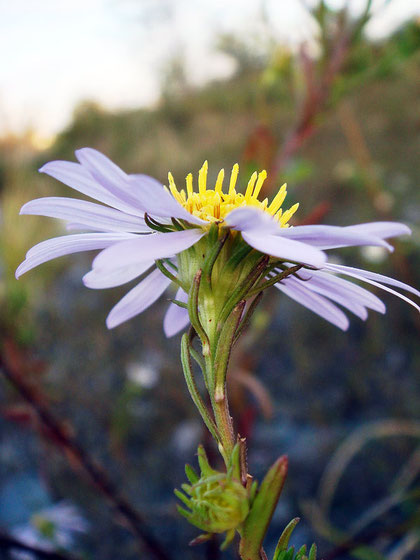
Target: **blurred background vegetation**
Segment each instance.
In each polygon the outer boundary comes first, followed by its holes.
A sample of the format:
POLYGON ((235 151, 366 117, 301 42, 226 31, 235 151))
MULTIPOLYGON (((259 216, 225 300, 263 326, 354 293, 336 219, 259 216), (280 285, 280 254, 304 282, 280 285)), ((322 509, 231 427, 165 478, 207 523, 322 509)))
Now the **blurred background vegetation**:
MULTIPOLYGON (((93 292, 81 286, 80 276, 88 270, 91 255, 77 255, 51 262, 16 282, 13 272, 33 243, 63 232, 59 223, 44 218, 17 216, 23 202, 44 195, 72 196, 66 187, 36 172, 39 166, 52 159, 74 159, 74 150, 87 145, 101 150, 128 172, 145 172, 165 182, 169 169, 179 182, 208 158, 210 180, 239 160, 243 182, 255 168, 271 171, 271 187, 289 182, 289 204, 300 201, 299 222, 345 225, 366 221, 396 219, 412 226, 413 236, 397 242, 393 256, 371 249, 339 251, 346 263, 391 275, 418 287, 420 283, 420 162, 420 20, 411 19, 381 41, 369 39, 363 31, 370 17, 369 6, 357 16, 320 1, 310 10, 317 30, 314 44, 292 49, 269 34, 260 40, 226 33, 218 37, 215 47, 233 60, 235 71, 228 77, 198 87, 191 84, 181 52, 174 55, 162 72, 160 101, 155 107, 112 112, 89 100, 75 108, 72 121, 46 150, 37 148, 33 132, 0 138, 1 235, 0 239, 1 369, 9 377, 0 379, 0 558, 14 558, 10 538, 24 541, 31 526, 32 545, 61 549, 62 558, 138 559, 138 544, 114 509, 86 475, 86 466, 71 446, 78 445, 103 465, 109 476, 142 514, 146 528, 173 559, 219 558, 216 543, 189 548, 187 544, 196 534, 177 514, 172 490, 182 482, 184 461, 193 462, 197 443, 206 438, 183 383, 177 340, 165 340, 161 325, 166 302, 162 302, 110 333, 103 324, 109 309, 127 289, 93 292), (77 509, 75 538, 65 543, 57 540, 58 520, 47 512, 63 500, 77 509), (59 432, 38 413, 47 409, 59 432)), ((291 471, 266 544, 270 554, 284 525, 295 515, 303 517, 295 533, 295 544, 317 540, 321 559, 416 560, 420 555, 420 514, 419 317, 413 309, 385 294, 387 316, 371 315, 365 324, 355 318, 345 335, 307 310, 271 291, 235 358, 230 389, 241 432, 249 436, 250 470, 258 477, 279 454, 288 453, 291 471)), ((142 558, 154 558, 151 550, 142 552, 142 558)))

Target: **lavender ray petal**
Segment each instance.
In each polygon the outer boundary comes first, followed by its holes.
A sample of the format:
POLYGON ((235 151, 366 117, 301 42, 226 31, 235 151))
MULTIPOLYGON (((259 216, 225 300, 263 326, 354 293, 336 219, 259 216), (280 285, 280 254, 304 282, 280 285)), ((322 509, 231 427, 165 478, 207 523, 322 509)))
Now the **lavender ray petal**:
MULTIPOLYGON (((407 297, 400 293, 379 282, 373 280, 360 274, 352 273, 348 271, 342 271, 336 270, 336 271, 366 282, 379 288, 392 294, 401 299, 412 306, 418 311, 420 312, 420 307, 414 302, 407 297)), ((338 268, 342 268, 341 266, 338 268)))
POLYGON ((345 297, 350 297, 362 306, 381 313, 386 313, 386 306, 377 296, 364 288, 354 283, 337 276, 329 272, 300 270, 298 276, 311 283, 311 285, 315 285, 327 290, 332 288, 345 297))
POLYGON ((365 234, 372 235, 379 237, 383 239, 385 238, 394 237, 402 235, 411 235, 411 229, 406 225, 401 223, 395 222, 372 222, 370 223, 358 224, 346 227, 345 229, 349 229, 355 231, 365 234))
POLYGON ((242 237, 250 246, 266 254, 295 263, 310 265, 317 268, 322 267, 326 260, 326 255, 319 249, 298 241, 268 234, 254 230, 250 232, 242 231, 242 237))
POLYGON ((299 303, 325 319, 339 328, 346 331, 349 325, 349 321, 345 314, 342 311, 329 301, 323 297, 310 291, 302 286, 296 286, 287 282, 288 278, 280 283, 275 284, 275 287, 299 303))
POLYGON ((18 278, 23 274, 41 264, 58 257, 74 253, 93 250, 102 249, 116 243, 132 238, 134 235, 117 233, 84 233, 82 234, 68 235, 49 239, 38 244, 33 247, 27 252, 25 260, 21 264, 16 271, 16 277, 18 278))
POLYGON ((144 212, 135 207, 127 204, 107 190, 97 181, 93 177, 90 172, 78 163, 58 160, 47 163, 39 169, 39 172, 45 173, 58 180, 71 188, 96 200, 129 214, 137 216, 143 216, 144 212))
POLYGON ((93 268, 100 270, 106 270, 151 260, 171 257, 180 252, 187 249, 196 243, 205 233, 198 229, 189 229, 181 231, 165 233, 155 233, 147 235, 139 235, 134 239, 120 243, 100 253, 93 261, 93 268))
POLYGON ((297 278, 289 277, 287 284, 298 285, 302 285, 302 281, 304 287, 340 305, 348 310, 361 319, 366 320, 368 316, 368 313, 365 307, 355 300, 348 294, 344 295, 340 290, 337 290, 333 285, 326 288, 317 284, 313 279, 306 281, 298 280, 297 278))
POLYGON ((113 307, 106 320, 107 327, 111 329, 139 314, 145 310, 157 300, 172 282, 158 270, 156 269, 133 288, 113 307))
POLYGON ((71 232, 76 231, 82 232, 89 231, 96 231, 96 228, 86 224, 74 223, 70 222, 66 224, 66 230, 71 232))
POLYGON ((151 215, 161 217, 171 217, 181 219, 197 225, 202 225, 208 223, 190 213, 173 198, 173 196, 160 184, 156 185, 156 181, 151 182, 149 177, 141 176, 130 176, 129 180, 130 186, 134 189, 140 205, 144 211, 151 215))
POLYGON ((120 231, 141 233, 150 232, 150 228, 145 224, 142 218, 126 214, 118 210, 90 202, 81 200, 63 197, 46 197, 30 201, 21 208, 20 214, 33 215, 39 215, 66 220, 74 220, 91 228, 104 231, 120 231))
MULTIPOLYGON (((169 338, 174 336, 189 325, 189 316, 187 310, 173 303, 170 303, 164 317, 163 326, 166 337, 169 338)), ((188 295, 180 287, 175 296, 175 300, 187 303, 188 299, 188 295)))
POLYGON ((136 278, 142 274, 154 264, 154 261, 148 261, 119 268, 110 269, 103 271, 99 271, 94 269, 85 274, 82 279, 85 286, 92 289, 104 289, 122 285, 136 278))
POLYGON ((420 297, 420 291, 409 285, 395 279, 388 277, 384 275, 365 270, 347 266, 343 265, 338 265, 329 263, 325 265, 326 270, 327 269, 344 274, 350 276, 354 273, 362 277, 363 280, 370 279, 379 282, 383 284, 387 284, 407 291, 419 297, 420 297))
POLYGON ((322 225, 309 225, 305 226, 297 226, 289 228, 281 228, 279 234, 283 237, 303 242, 322 249, 331 249, 350 246, 359 246, 370 245, 386 247, 388 250, 393 251, 393 247, 381 238, 377 236, 360 231, 353 231, 350 226, 345 228, 336 226, 322 225))
POLYGON ((144 206, 139 200, 136 193, 129 183, 129 176, 124 172, 108 158, 103 154, 98 151, 91 148, 82 148, 75 152, 77 158, 82 165, 106 190, 129 206, 142 213, 146 212, 144 206))
POLYGON ((257 231, 261 233, 274 234, 279 234, 284 229, 289 229, 287 228, 281 228, 278 222, 270 215, 266 212, 256 207, 239 207, 241 208, 236 208, 227 214, 224 219, 225 223, 230 227, 239 231, 248 232, 253 232, 257 231))

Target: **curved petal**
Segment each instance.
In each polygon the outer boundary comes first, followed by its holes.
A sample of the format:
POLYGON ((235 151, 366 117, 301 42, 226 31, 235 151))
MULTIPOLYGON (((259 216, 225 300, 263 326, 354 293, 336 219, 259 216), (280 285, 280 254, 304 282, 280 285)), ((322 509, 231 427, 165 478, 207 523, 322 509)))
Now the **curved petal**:
MULTIPOLYGON (((174 336, 189 325, 189 317, 187 309, 181 307, 173 303, 170 303, 164 317, 163 326, 166 337, 169 338, 174 336)), ((179 288, 174 299, 187 304, 188 296, 185 291, 179 288)))
POLYGON ((283 238, 282 236, 266 234, 255 230, 250 231, 242 231, 242 237, 250 246, 268 255, 296 263, 309 265, 317 268, 322 267, 326 260, 326 256, 323 252, 316 248, 301 242, 290 239, 283 238))
POLYGON ((47 163, 39 169, 39 172, 47 174, 75 190, 100 202, 129 214, 137 216, 143 216, 144 212, 132 206, 125 203, 106 189, 97 181, 93 177, 90 172, 79 163, 58 160, 47 163))
POLYGON ((381 238, 365 232, 351 229, 351 227, 341 227, 326 225, 305 225, 303 226, 297 226, 289 228, 281 228, 279 235, 315 246, 321 249, 330 249, 351 246, 356 246, 373 245, 386 247, 388 250, 393 251, 393 247, 381 238))
POLYGON ((33 215, 39 215, 66 220, 76 221, 79 224, 102 231, 119 231, 143 233, 151 231, 149 227, 145 225, 143 218, 128 215, 118 210, 90 202, 71 198, 61 197, 45 197, 30 201, 21 207, 20 214, 33 215))
POLYGON ((159 298, 169 285, 172 282, 157 269, 152 272, 143 280, 139 284, 133 288, 113 307, 106 320, 107 327, 111 329, 139 314, 149 307, 159 298))
POLYGON ((170 257, 194 245, 205 233, 198 229, 188 229, 188 230, 166 233, 155 233, 147 235, 139 235, 134 238, 116 245, 100 253, 93 261, 93 268, 101 269, 113 269, 147 261, 170 257))
POLYGON ((354 283, 328 272, 318 271, 309 271, 301 269, 298 274, 308 284, 317 286, 325 290, 333 289, 335 292, 340 294, 344 297, 348 297, 363 306, 381 313, 386 313, 386 305, 377 296, 364 288, 354 283))
POLYGON ((298 286, 287 282, 288 278, 280 283, 275 284, 275 287, 299 303, 325 319, 339 328, 346 331, 349 325, 349 320, 343 312, 328 300, 302 286, 298 286))
POLYGON ((376 281, 381 283, 391 285, 400 288, 420 297, 420 291, 416 289, 411 286, 400 281, 384 275, 361 269, 353 267, 342 265, 328 263, 325 266, 327 269, 351 276, 356 273, 362 280, 368 279, 376 281))
POLYGON ((85 274, 82 279, 85 286, 92 289, 104 289, 119 286, 131 281, 142 274, 154 264, 154 261, 148 261, 119 268, 111 268, 103 271, 94 269, 85 274))
MULTIPOLYGON (((402 294, 390 288, 382 283, 378 282, 374 280, 369 276, 359 273, 355 273, 350 271, 351 267, 346 267, 339 265, 328 265, 329 269, 358 279, 373 285, 398 297, 415 308, 416 310, 420 312, 420 306, 402 294)), ((415 293, 418 291, 401 282, 392 279, 385 276, 387 284, 396 285, 403 288, 407 290, 409 287, 411 292, 415 293)), ((376 276, 382 277, 382 275, 378 275, 376 276)), ((371 276, 375 273, 370 273, 371 276)))
POLYGON ((18 278, 23 274, 41 264, 61 256, 74 253, 93 250, 102 249, 116 243, 132 238, 134 236, 129 234, 107 233, 84 233, 82 234, 67 235, 46 240, 34 246, 27 252, 25 260, 21 264, 16 271, 16 278, 18 278))
POLYGON ((320 295, 342 306, 363 320, 367 320, 368 313, 365 307, 353 299, 350 294, 343 294, 339 289, 337 290, 334 286, 330 286, 327 288, 321 285, 317 284, 314 278, 308 281, 298 280, 297 278, 289 277, 287 284, 302 285, 307 289, 320 295))
POLYGON ((357 225, 348 226, 344 229, 349 229, 355 231, 365 234, 372 235, 379 237, 383 239, 403 235, 411 235, 411 229, 404 224, 396 222, 370 222, 372 223, 355 224, 357 225))

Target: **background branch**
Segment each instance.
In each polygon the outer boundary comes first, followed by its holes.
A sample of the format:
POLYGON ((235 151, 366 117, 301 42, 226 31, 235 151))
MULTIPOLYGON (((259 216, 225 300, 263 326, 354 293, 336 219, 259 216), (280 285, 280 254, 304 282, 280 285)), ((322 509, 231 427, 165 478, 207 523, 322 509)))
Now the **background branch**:
POLYGON ((148 530, 143 517, 118 490, 102 466, 83 449, 75 438, 51 412, 37 390, 33 388, 7 358, 13 344, 10 340, 6 340, 3 345, 3 351, 0 355, 0 370, 6 378, 36 414, 42 424, 55 439, 67 457, 72 459, 86 476, 89 481, 108 499, 128 528, 141 544, 142 550, 145 546, 155 560, 169 560, 169 556, 163 549, 161 545, 148 530))

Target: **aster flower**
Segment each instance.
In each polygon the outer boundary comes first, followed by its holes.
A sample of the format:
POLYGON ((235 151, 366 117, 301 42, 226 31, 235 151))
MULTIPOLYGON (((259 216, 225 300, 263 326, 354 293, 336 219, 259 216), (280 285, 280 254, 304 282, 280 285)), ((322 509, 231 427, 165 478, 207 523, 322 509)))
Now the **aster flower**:
MULTIPOLYGON (((59 502, 32 515, 28 523, 16 526, 11 533, 24 543, 30 546, 36 546, 41 547, 46 551, 65 550, 70 551, 74 548, 77 534, 87 533, 89 525, 79 511, 77 507, 70 503, 64 502, 59 502)), ((34 556, 31 552, 21 552, 13 551, 12 556, 17 560, 33 560, 34 556)))
POLYGON ((343 330, 347 329, 349 322, 343 308, 365 320, 369 309, 384 313, 385 305, 376 295, 342 276, 361 281, 396 295, 420 311, 420 306, 392 288, 399 288, 420 297, 420 292, 405 283, 373 272, 328 262, 327 250, 350 246, 380 246, 392 251, 388 238, 412 233, 404 224, 389 222, 376 222, 343 227, 324 225, 308 225, 289 227, 289 221, 298 208, 298 203, 285 210, 286 185, 282 186, 271 202, 257 199, 267 174, 263 171, 252 175, 243 194, 236 190, 238 164, 234 165, 227 190, 223 191, 224 171, 220 171, 213 189, 207 188, 207 161, 201 169, 198 178, 198 192, 194 191, 192 174, 187 175, 185 189, 178 190, 170 173, 168 188, 147 175, 128 175, 101 153, 88 147, 75 151, 79 162, 55 161, 46 164, 40 170, 101 204, 73 198, 49 197, 32 200, 22 207, 21 214, 41 215, 65 220, 71 233, 42 242, 31 248, 16 272, 17 277, 37 266, 57 257, 82 251, 101 250, 92 262, 92 270, 83 277, 84 284, 93 290, 120 286, 141 276, 141 281, 119 301, 107 316, 107 327, 112 328, 142 312, 158 299, 174 281, 178 285, 178 291, 164 318, 164 329, 167 336, 171 336, 188 326, 187 300, 196 272, 214 256, 210 273, 219 277, 219 292, 226 300, 240 282, 245 281, 259 265, 258 274, 243 295, 246 300, 272 285, 288 296, 343 330))

